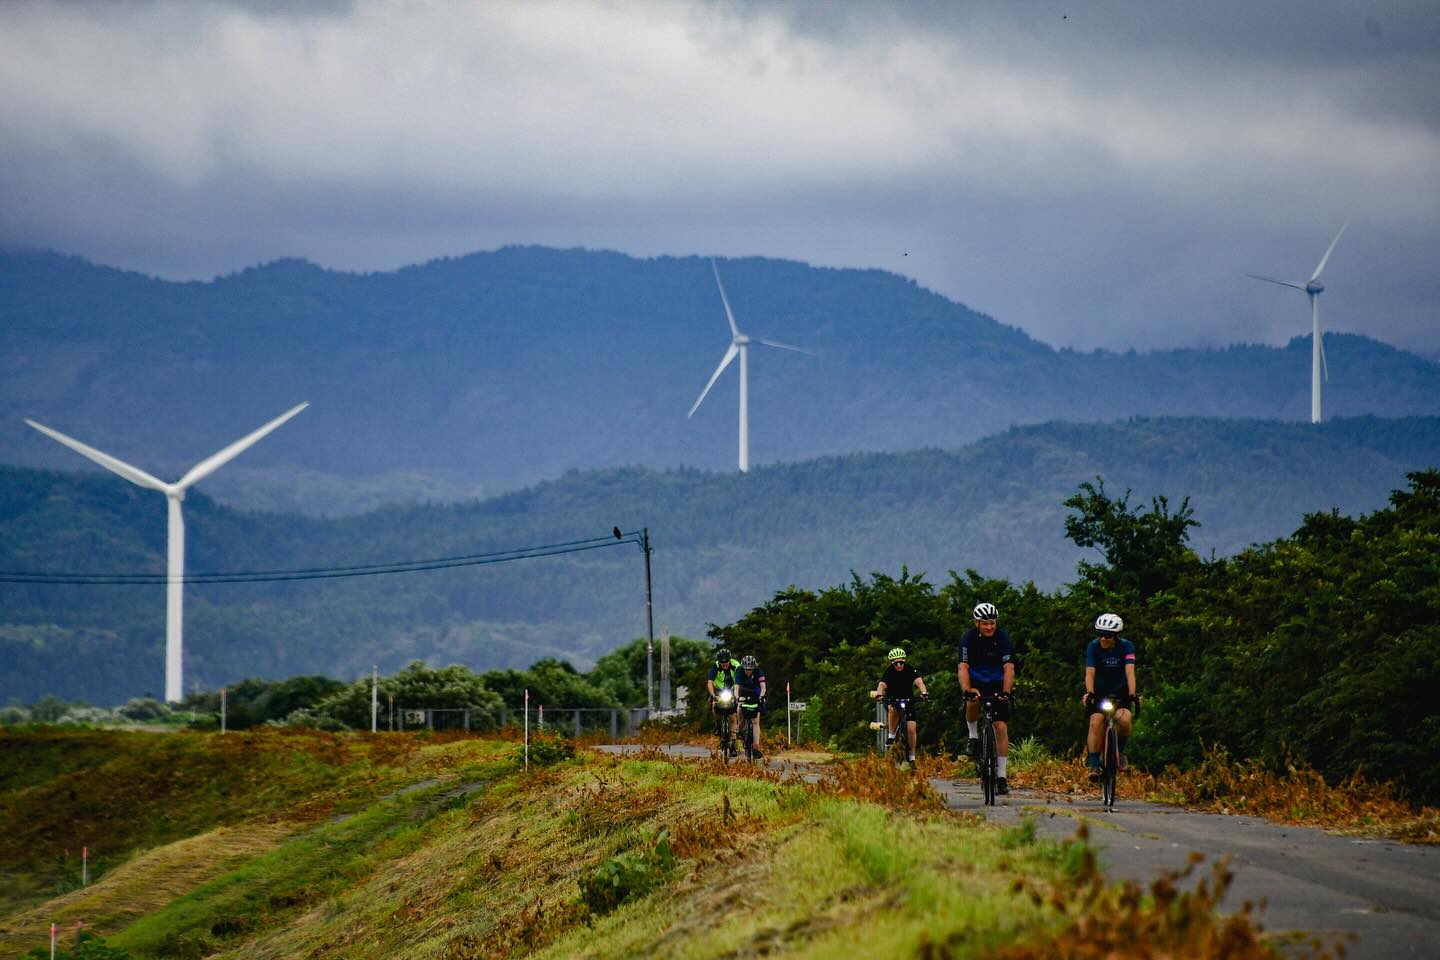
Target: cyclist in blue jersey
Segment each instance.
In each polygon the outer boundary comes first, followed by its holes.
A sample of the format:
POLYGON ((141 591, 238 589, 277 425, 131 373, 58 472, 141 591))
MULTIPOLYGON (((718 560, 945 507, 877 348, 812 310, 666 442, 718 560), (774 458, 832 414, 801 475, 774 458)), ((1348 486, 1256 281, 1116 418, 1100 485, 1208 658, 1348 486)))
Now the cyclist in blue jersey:
POLYGON ((740 660, 740 671, 736 674, 735 683, 741 711, 751 718, 753 733, 753 754, 756 759, 761 758, 761 716, 765 709, 766 677, 755 656, 747 655, 740 660))
POLYGON ((1104 735, 1104 721, 1098 705, 1101 700, 1108 698, 1116 704, 1115 721, 1118 737, 1119 769, 1124 770, 1129 766, 1125 751, 1132 726, 1132 706, 1138 703, 1135 648, 1133 642, 1119 637, 1124 625, 1120 617, 1112 613, 1102 613, 1095 622, 1096 637, 1087 646, 1085 658, 1084 695, 1081 700, 1086 709, 1088 727, 1087 742, 1087 763, 1090 781, 1099 780, 1101 775, 1100 752, 1104 735))
POLYGON ((1010 720, 1010 699, 1014 681, 1014 647, 1006 631, 998 627, 998 610, 993 603, 981 602, 972 610, 975 627, 967 631, 959 642, 957 674, 962 693, 966 700, 966 718, 968 730, 967 754, 973 759, 979 754, 980 697, 989 695, 996 699, 996 747, 998 758, 996 792, 1002 795, 1009 793, 1006 771, 1008 755, 1008 724, 1010 720))

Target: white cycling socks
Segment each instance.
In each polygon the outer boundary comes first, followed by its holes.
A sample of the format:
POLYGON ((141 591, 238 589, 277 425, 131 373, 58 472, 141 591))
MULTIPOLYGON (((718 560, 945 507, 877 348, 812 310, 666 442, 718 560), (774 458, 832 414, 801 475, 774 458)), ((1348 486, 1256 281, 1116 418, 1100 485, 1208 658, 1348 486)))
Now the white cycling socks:
POLYGON ((999 756, 997 759, 997 776, 1002 779, 1006 777, 1007 757, 1005 756, 999 756))
POLYGON ((979 732, 978 729, 978 720, 976 721, 967 721, 968 732, 971 739, 978 739, 979 732))

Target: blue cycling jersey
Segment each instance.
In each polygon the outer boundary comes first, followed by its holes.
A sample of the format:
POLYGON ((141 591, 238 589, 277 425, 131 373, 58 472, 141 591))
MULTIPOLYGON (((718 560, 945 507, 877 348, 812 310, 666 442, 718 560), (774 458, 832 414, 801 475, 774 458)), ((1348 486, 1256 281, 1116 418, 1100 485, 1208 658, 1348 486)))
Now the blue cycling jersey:
POLYGON ((1125 667, 1136 663, 1136 652, 1132 641, 1120 638, 1107 650, 1096 637, 1087 647, 1085 666, 1095 668, 1094 689, 1097 694, 1116 695, 1128 693, 1128 684, 1125 667))
POLYGON ((1004 665, 1014 663, 1014 652, 1013 645, 1005 630, 997 627, 992 636, 987 638, 976 628, 971 628, 961 638, 958 651, 959 662, 969 664, 971 682, 975 685, 997 685, 1003 681, 1004 665))

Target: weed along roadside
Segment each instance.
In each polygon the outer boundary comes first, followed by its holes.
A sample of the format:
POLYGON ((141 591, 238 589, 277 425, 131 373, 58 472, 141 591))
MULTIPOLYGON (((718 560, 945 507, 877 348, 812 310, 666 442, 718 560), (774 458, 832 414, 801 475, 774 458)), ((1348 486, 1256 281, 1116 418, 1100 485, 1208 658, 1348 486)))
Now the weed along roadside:
MULTIPOLYGON (((307 815, 290 821, 276 808, 257 820, 274 830, 248 848, 238 842, 226 861, 147 901, 137 895, 151 858, 193 853, 211 834, 156 845, 119 868, 89 889, 87 925, 116 957, 361 958, 833 956, 852 953, 858 941, 875 957, 981 956, 1012 947, 1045 957, 1047 945, 1074 938, 1088 898, 1108 896, 1143 920, 1148 937, 1161 937, 1175 915, 1189 933, 1173 956, 1250 956, 1207 952, 1223 935, 1231 945, 1254 940, 1248 917, 1212 921, 1209 900, 1162 898, 1104 886, 1085 836, 1052 842, 1025 828, 1004 829, 946 809, 922 781, 877 760, 846 761, 817 783, 782 779, 763 768, 678 761, 652 748, 629 758, 578 749, 567 740, 546 740, 524 771, 517 744, 501 739, 436 739, 393 754, 330 799, 347 817, 307 815)), ((20 919, 42 920, 68 904, 66 896, 5 917, 6 949, 41 943, 20 919)), ((277 752, 288 748, 283 734, 264 741, 277 752)))

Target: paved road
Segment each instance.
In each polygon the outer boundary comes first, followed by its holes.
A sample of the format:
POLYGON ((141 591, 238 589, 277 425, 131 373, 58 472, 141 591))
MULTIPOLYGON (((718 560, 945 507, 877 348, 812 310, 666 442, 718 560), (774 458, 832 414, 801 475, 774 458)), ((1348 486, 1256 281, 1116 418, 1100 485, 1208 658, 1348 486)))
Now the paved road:
MULTIPOLYGON (((1163 871, 1183 869, 1192 850, 1202 852, 1211 861, 1229 854, 1234 880, 1221 909, 1238 910, 1245 901, 1266 902, 1262 922, 1269 932, 1300 931, 1329 940, 1353 934, 1344 954, 1348 958, 1440 958, 1440 849, 1337 836, 1317 829, 1273 824, 1257 818, 1193 812, 1176 807, 1140 801, 1119 801, 1113 811, 1105 811, 1098 800, 1017 789, 993 807, 984 807, 977 781, 931 779, 950 808, 977 813, 998 824, 1016 824, 1031 816, 1043 836, 1072 837, 1080 820, 1087 822, 1107 876, 1147 884, 1163 871)), ((705 757, 711 754, 706 748, 680 745, 661 749, 678 756, 705 757)), ((772 768, 794 775, 818 777, 801 766, 770 761, 772 768)), ((620 753, 638 748, 611 746, 600 749, 620 753)))

